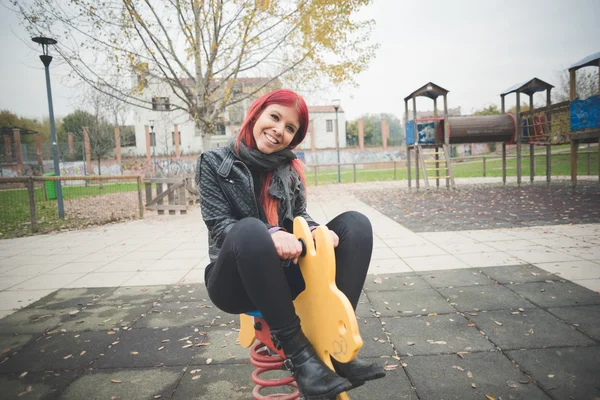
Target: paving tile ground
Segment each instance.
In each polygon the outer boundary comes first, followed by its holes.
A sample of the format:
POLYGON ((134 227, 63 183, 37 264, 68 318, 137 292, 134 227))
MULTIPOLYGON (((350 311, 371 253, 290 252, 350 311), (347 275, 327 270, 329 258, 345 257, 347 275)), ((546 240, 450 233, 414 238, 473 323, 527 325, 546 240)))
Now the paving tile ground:
MULTIPOLYGON (((348 392, 351 399, 483 399, 488 395, 498 399, 599 399, 598 372, 600 368, 600 199, 598 185, 583 184, 574 190, 563 184, 500 187, 487 180, 486 186, 459 184, 459 190, 404 190, 405 182, 310 187, 309 214, 322 223, 343 212, 357 209, 373 223, 374 249, 368 276, 356 313, 364 344, 360 356, 388 365, 388 377, 348 392)), ((207 233, 197 208, 182 216, 149 216, 143 220, 50 235, 0 241, 0 399, 209 399, 251 399, 252 385, 248 350, 236 345, 239 318, 223 313, 211 304, 204 285, 207 233)), ((285 377, 286 370, 272 374, 285 377)))
MULTIPOLYGON (((512 282, 525 267, 513 266, 452 271, 429 271, 369 276, 359 306, 358 320, 364 345, 360 355, 393 368, 384 379, 350 392, 351 399, 478 399, 490 394, 498 398, 531 399, 593 398, 600 395, 596 380, 600 349, 599 294, 576 285, 568 286, 556 275, 528 275, 526 281, 512 282), (548 295, 556 298, 557 304, 539 300, 539 287, 559 288, 548 295), (486 294, 499 300, 495 303, 487 299, 486 294), (452 273, 461 279, 454 283, 452 273)), ((126 289, 81 290, 61 289, 0 321, 0 342, 4 348, 0 366, 0 384, 9 398, 19 399, 18 394, 31 389, 32 398, 73 399, 108 399, 119 396, 123 399, 169 398, 174 399, 249 399, 253 388, 248 351, 236 344, 238 325, 235 317, 221 312, 204 301, 206 294, 201 285, 142 287, 129 294, 126 289), (111 301, 116 314, 108 315, 104 323, 92 311, 111 301), (60 303, 68 305, 76 314, 64 313, 55 306, 60 303), (129 307, 136 312, 118 315, 120 309, 129 307)))
POLYGON ((416 232, 450 231, 505 228, 567 224, 596 223, 600 222, 600 186, 596 184, 580 184, 574 189, 570 184, 553 182, 550 186, 544 183, 519 186, 513 184, 505 186, 499 185, 480 185, 458 186, 456 190, 440 190, 420 191, 401 189, 385 189, 368 191, 359 195, 360 199, 404 226, 416 232))

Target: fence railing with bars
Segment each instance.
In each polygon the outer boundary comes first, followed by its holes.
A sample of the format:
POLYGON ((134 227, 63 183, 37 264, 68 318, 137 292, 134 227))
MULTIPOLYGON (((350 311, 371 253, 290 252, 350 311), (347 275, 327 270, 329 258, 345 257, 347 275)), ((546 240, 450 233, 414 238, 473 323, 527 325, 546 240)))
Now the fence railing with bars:
MULTIPOLYGON (((184 213, 188 206, 194 203, 196 190, 191 174, 176 178, 143 179, 140 175, 107 175, 23 177, 0 178, 0 238, 9 238, 64 229, 73 229, 112 222, 143 218, 145 210, 154 210, 161 213, 168 210, 169 214, 184 213), (65 216, 59 219, 56 195, 56 181, 61 181, 65 216)), ((395 180, 407 179, 406 161, 387 161, 339 164, 341 183, 395 180)), ((488 154, 484 155, 452 158, 455 177, 502 177, 502 156, 488 154)), ((307 165, 306 175, 309 184, 318 185, 338 182, 338 164, 307 165)), ((578 153, 578 175, 599 175, 600 165, 599 149, 593 147, 578 153)), ((551 176, 570 176, 570 153, 553 153, 551 160, 551 176)), ((546 176, 546 153, 534 153, 534 175, 540 177, 546 176)), ((516 155, 507 155, 507 176, 516 176, 516 155)), ((522 156, 523 176, 528 176, 530 167, 529 156, 522 156)))
POLYGON ((143 218, 144 213, 142 177, 133 175, 123 176, 57 176, 0 178, 0 238, 16 237, 65 229, 71 229, 132 219, 143 218), (64 218, 59 218, 58 212, 56 182, 61 182, 64 210, 64 218))
MULTIPOLYGON (((402 180, 407 179, 406 160, 398 160, 394 161, 387 161, 310 165, 306 165, 306 178, 308 184, 319 185, 338 182, 338 164, 340 168, 341 183, 377 181, 402 180)), ((486 154, 478 156, 464 156, 451 158, 455 177, 502 177, 502 155, 486 154)), ((577 174, 581 176, 585 175, 598 176, 600 168, 600 156, 597 147, 578 152, 578 163, 577 174)), ((570 176, 570 153, 552 153, 550 167, 551 176, 570 176)), ((534 153, 534 176, 546 176, 546 152, 534 153)), ((506 155, 507 163, 506 168, 508 177, 516 177, 517 155, 506 155)), ((522 155, 522 177, 530 176, 530 156, 522 155)))

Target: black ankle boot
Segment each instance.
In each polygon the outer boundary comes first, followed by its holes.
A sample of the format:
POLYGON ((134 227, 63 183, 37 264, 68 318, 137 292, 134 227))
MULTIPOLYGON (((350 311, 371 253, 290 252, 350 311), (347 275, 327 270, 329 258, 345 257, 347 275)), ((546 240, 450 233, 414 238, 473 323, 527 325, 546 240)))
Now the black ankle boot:
POLYGON ((363 385, 367 381, 381 378, 386 375, 383 367, 376 364, 377 363, 372 363, 356 358, 348 363, 341 363, 332 358, 332 363, 337 373, 341 376, 349 380, 352 384, 353 388, 363 385))
POLYGON ((273 334, 273 339, 276 346, 280 344, 284 352, 288 358, 285 362, 285 366, 290 370, 298 386, 302 399, 309 400, 323 400, 334 398, 338 394, 348 390, 352 388, 352 384, 346 379, 339 376, 321 361, 313 347, 303 333, 300 331, 290 339, 278 341, 276 334, 273 334))

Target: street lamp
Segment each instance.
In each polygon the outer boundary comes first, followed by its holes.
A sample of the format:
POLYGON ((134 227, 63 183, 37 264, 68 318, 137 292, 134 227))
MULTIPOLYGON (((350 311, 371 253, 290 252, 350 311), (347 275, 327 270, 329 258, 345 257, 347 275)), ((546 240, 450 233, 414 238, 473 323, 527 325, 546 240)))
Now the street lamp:
MULTIPOLYGON (((45 37, 35 37, 31 40, 41 45, 42 47, 43 54, 39 56, 45 67, 45 72, 49 113, 51 139, 52 143, 52 153, 55 176, 60 177, 60 173, 56 133, 51 88, 49 69, 49 66, 53 58, 53 57, 48 54, 48 49, 49 45, 54 45, 58 42, 54 39, 45 37)), ((58 213, 60 218, 64 218, 64 207, 63 202, 62 187, 60 179, 55 182, 57 199, 58 213)))
POLYGON ((156 153, 155 155, 156 140, 154 132, 154 120, 150 120, 149 123, 150 123, 151 135, 151 141, 153 148, 153 170, 155 176, 156 174, 156 153))
POLYGON ((341 176, 340 157, 339 136, 338 115, 338 110, 340 106, 340 100, 335 98, 332 102, 336 115, 335 136, 335 140, 337 153, 338 175, 338 183, 341 183, 341 176))

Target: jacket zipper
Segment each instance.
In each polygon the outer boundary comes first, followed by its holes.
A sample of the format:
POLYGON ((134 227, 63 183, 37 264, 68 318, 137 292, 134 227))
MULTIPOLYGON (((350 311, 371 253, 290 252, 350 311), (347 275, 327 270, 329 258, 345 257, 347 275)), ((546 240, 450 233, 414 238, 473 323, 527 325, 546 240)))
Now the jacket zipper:
MULTIPOLYGON (((239 161, 233 161, 236 163, 240 163, 244 168, 250 179, 250 188, 252 195, 253 203, 253 205, 254 203, 257 219, 260 215, 257 202, 254 193, 254 184, 251 172, 250 173, 249 169, 243 162, 239 161)), ((234 183, 233 180, 229 180, 230 183, 234 183)))

